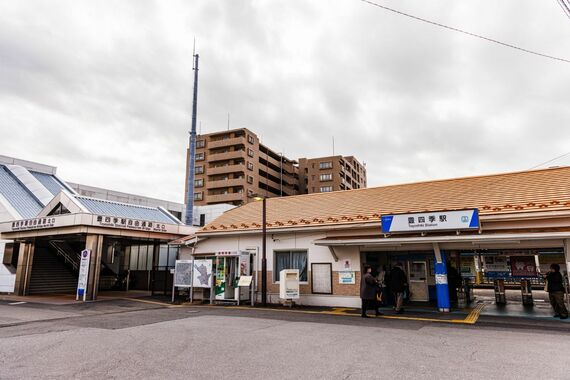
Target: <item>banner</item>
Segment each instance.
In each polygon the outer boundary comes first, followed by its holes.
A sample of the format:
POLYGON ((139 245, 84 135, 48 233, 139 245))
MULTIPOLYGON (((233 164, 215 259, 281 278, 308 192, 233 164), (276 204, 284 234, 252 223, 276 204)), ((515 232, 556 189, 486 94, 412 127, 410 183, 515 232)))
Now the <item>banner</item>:
POLYGON ((513 277, 536 277, 537 275, 536 265, 534 256, 510 256, 511 268, 511 272, 513 277))

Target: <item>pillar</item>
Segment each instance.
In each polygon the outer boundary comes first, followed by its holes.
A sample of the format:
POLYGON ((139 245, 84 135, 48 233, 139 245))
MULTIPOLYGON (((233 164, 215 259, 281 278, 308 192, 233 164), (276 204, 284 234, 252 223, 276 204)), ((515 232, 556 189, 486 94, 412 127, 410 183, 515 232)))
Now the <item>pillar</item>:
POLYGON ((25 243, 20 243, 19 248, 19 253, 16 273, 15 286, 14 290, 15 294, 21 296, 25 296, 29 294, 29 288, 32 268, 33 258, 35 248, 35 244, 27 242, 25 243))
POLYGON ((87 281, 86 300, 96 300, 98 291, 101 263, 103 244, 103 235, 87 235, 86 240, 85 249, 90 250, 91 254, 89 266, 88 280, 87 281))
POLYGON ((440 312, 450 312, 450 303, 448 281, 447 277, 446 258, 444 252, 441 252, 438 243, 434 243, 433 245, 435 257, 435 276, 436 288, 437 300, 438 308, 440 312))
POLYGON ((566 268, 567 273, 569 273, 570 275, 570 239, 564 239, 564 252, 566 268))

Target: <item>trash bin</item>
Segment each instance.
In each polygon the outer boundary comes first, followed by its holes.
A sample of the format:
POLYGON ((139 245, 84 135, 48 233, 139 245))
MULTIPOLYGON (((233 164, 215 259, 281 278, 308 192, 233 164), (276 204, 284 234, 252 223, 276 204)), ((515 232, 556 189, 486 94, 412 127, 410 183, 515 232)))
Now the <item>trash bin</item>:
POLYGON ((530 280, 526 279, 522 279, 521 282, 522 304, 525 306, 533 306, 534 302, 533 301, 532 288, 530 280))
POLYGON ((500 304, 503 305, 507 303, 506 300, 505 284, 504 279, 495 279, 494 282, 494 289, 496 304, 500 304))

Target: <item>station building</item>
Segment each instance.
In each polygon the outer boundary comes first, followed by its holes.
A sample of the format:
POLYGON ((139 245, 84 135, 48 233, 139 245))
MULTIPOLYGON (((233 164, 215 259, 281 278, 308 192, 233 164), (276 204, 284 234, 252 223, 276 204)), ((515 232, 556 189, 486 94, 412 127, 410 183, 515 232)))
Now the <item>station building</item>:
MULTIPOLYGON (((491 282, 495 277, 510 280, 531 279, 537 284, 541 281, 537 269, 545 271, 551 263, 558 263, 566 272, 566 263, 570 261, 570 166, 545 169, 405 184, 354 190, 266 199, 268 301, 279 303, 279 272, 283 269, 298 269, 300 273, 300 304, 349 307, 360 307, 359 293, 362 269, 365 264, 389 268, 400 263, 408 275, 412 300, 441 303, 445 297, 438 290, 438 285, 447 284, 446 264, 451 264, 463 277, 472 277, 475 283, 491 282)), ((229 211, 182 241, 181 258, 197 258, 214 257, 220 252, 255 252, 258 292, 262 241, 262 202, 253 202, 229 211)))
MULTIPOLYGON (((184 225, 179 218, 184 207, 180 204, 82 185, 65 183, 56 173, 55 167, 0 155, 0 293, 14 293, 20 295, 52 293, 74 293, 77 288, 81 250, 91 250, 92 258, 89 273, 88 299, 95 299, 99 290, 147 290, 167 293, 171 292, 172 278, 170 270, 178 256, 178 248, 166 243, 192 233, 198 228, 184 225)), ((211 220, 233 206, 229 205, 218 205, 214 207, 206 206, 197 209, 198 223, 211 220)))

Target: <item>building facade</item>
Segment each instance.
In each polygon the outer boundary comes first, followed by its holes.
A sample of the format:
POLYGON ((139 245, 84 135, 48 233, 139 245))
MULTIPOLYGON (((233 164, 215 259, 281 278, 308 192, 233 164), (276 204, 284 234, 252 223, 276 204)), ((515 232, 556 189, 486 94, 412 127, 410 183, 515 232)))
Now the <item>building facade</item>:
POLYGON ((244 128, 196 136, 196 159, 194 188, 194 204, 198 206, 226 203, 240 205, 248 202, 253 195, 268 197, 293 195, 298 193, 298 169, 295 162, 261 144, 257 135, 247 129, 244 128))
POLYGON ((352 156, 343 157, 341 155, 316 158, 299 158, 299 184, 300 194, 305 194, 358 189, 367 187, 367 178, 365 166, 352 156))
MULTIPOLYGON (((543 289, 542 276, 552 263, 559 264, 565 275, 570 258, 570 167, 557 168, 425 182, 328 193, 319 193, 283 198, 267 199, 267 236, 268 300, 273 303, 283 302, 279 295, 279 272, 284 269, 298 269, 300 274, 300 298, 297 303, 309 305, 360 307, 359 291, 362 268, 368 264, 376 270, 403 267, 407 275, 412 301, 437 303, 441 310, 449 309, 451 291, 448 284, 447 269, 452 267, 465 278, 492 286, 495 279, 518 284, 524 279, 543 289)), ((192 245, 181 249, 181 257, 212 258, 230 252, 255 252, 256 296, 259 301, 262 236, 262 202, 254 202, 228 212, 196 233, 192 245)))
MULTIPOLYGON (((297 161, 290 159, 260 143, 258 136, 247 128, 197 135, 194 189, 194 204, 199 206, 226 203, 238 206, 250 202, 254 195, 269 198, 319 192, 339 191, 366 187, 366 168, 353 157, 336 156, 308 159, 304 158, 297 161)), ((185 194, 187 193, 188 182, 186 177, 185 194)))

